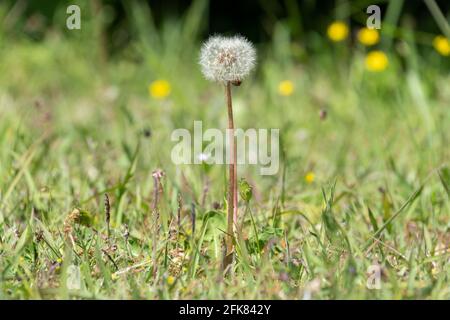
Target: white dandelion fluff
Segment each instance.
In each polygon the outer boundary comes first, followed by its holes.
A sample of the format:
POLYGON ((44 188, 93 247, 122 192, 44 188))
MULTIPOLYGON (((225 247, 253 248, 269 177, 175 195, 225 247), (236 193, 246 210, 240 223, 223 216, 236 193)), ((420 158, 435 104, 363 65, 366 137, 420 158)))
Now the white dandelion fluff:
MULTIPOLYGON (((229 182, 227 198, 227 232, 229 236, 226 237, 226 254, 223 261, 224 270, 232 263, 234 252, 233 235, 238 216, 237 156, 234 132, 234 128, 231 85, 240 85, 241 81, 251 72, 256 63, 256 53, 252 43, 245 38, 240 36, 229 37, 217 36, 212 36, 202 46, 199 59, 199 63, 206 79, 225 84, 225 96, 228 118, 228 127, 230 134, 229 148, 230 152, 229 175, 229 182)), ((200 154, 198 159, 206 161, 205 155, 200 154)))
POLYGON ((231 82, 239 84, 252 70, 256 63, 256 53, 253 44, 242 36, 227 37, 219 36, 212 36, 202 45, 199 64, 200 63, 202 71, 206 79, 218 82, 231 82))
POLYGON ((199 153, 197 157, 199 161, 204 162, 206 162, 210 157, 210 155, 205 153, 199 153))

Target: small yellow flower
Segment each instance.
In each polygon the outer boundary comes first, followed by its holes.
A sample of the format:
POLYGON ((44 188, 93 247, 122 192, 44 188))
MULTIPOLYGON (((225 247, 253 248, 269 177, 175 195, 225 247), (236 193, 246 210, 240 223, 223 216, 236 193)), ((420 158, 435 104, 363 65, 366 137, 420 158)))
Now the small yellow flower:
POLYGON ((327 30, 327 34, 330 39, 335 42, 339 42, 347 38, 349 31, 348 27, 344 22, 340 21, 336 21, 329 25, 327 30))
POLYGON ((284 80, 279 83, 278 90, 279 94, 283 96, 291 96, 294 90, 294 85, 292 81, 288 80, 284 80))
POLYGON ((57 260, 57 263, 61 264, 63 261, 61 258, 57 258, 56 262, 57 260))
POLYGON ((377 50, 368 53, 365 60, 366 69, 372 72, 380 72, 386 69, 389 63, 388 58, 384 52, 377 50))
POLYGON ((305 181, 309 184, 313 183, 315 179, 315 174, 312 172, 308 172, 305 176, 305 181))
POLYGON ((167 284, 170 286, 174 284, 175 280, 176 279, 172 276, 168 276, 166 280, 167 284))
POLYGON ((358 40, 364 45, 366 46, 370 46, 374 45, 378 43, 380 38, 379 33, 376 29, 375 29, 364 28, 360 29, 357 35, 358 40))
POLYGON ((450 56, 450 42, 445 36, 439 35, 440 36, 436 36, 433 41, 433 45, 436 51, 440 54, 444 56, 450 56))
POLYGON ((114 281, 118 279, 119 277, 120 276, 116 273, 112 273, 111 275, 111 279, 114 281))
POLYGON ((167 97, 171 92, 171 88, 170 83, 166 80, 156 80, 151 83, 148 88, 150 96, 156 99, 163 99, 167 97))

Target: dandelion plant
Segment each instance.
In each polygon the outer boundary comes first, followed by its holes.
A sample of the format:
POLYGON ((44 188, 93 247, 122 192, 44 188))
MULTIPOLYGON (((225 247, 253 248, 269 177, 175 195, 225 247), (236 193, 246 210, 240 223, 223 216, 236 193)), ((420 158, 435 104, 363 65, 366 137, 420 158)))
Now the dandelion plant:
POLYGON ((225 98, 227 106, 228 117, 229 151, 230 156, 229 173, 229 182, 227 202, 228 202, 227 223, 226 252, 224 263, 224 268, 231 264, 233 257, 233 232, 234 226, 237 221, 238 213, 237 169, 237 153, 234 132, 234 125, 231 90, 231 85, 239 86, 246 76, 251 72, 255 65, 256 61, 256 53, 252 43, 242 36, 227 37, 219 36, 212 36, 202 45, 200 56, 200 63, 202 71, 206 79, 222 84, 225 88, 225 98))

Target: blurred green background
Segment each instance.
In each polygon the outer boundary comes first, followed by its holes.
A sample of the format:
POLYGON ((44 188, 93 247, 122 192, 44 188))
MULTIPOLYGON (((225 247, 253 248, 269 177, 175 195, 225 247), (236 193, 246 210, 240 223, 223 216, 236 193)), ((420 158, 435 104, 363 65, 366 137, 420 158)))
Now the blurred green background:
MULTIPOLYGON (((450 86, 449 1, 436 1, 240 1, 45 1, 5 0, 0 3, 0 297, 13 298, 247 298, 449 298, 450 158, 450 86), (193 129, 193 120, 204 120, 204 128, 226 128, 226 112, 222 86, 204 80, 197 62, 201 43, 214 33, 241 34, 254 41, 258 56, 256 71, 240 87, 232 89, 237 128, 281 128, 281 163, 278 175, 262 177, 254 166, 241 166, 238 173, 252 185, 254 195, 250 205, 256 225, 245 214, 242 250, 237 253, 234 276, 218 283, 224 222, 226 181, 224 166, 175 166, 170 159, 172 130, 179 128, 193 129), (366 289, 366 269, 375 262, 383 267, 383 290, 366 289), (155 219, 152 209, 155 183, 151 173, 159 167, 165 172, 159 205, 161 216, 155 219), (365 30, 367 5, 379 4, 382 14, 381 31, 365 30), (73 291, 64 282, 69 264, 82 266, 83 281, 81 290, 73 291), (66 29, 67 5, 78 4, 81 9, 81 30, 66 29), (105 241, 104 192, 111 198, 111 239, 105 241), (92 218, 87 225, 76 223, 71 214, 76 207, 92 218), (181 238, 172 238, 177 212, 181 214, 181 238)), ((241 201, 241 213, 247 205, 241 201)))

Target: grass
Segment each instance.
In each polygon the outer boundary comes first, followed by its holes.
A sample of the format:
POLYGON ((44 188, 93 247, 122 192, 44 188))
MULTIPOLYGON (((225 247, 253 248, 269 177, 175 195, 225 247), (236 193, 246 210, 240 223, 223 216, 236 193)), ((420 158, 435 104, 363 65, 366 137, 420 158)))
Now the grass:
POLYGON ((226 226, 226 166, 174 166, 170 159, 172 129, 181 128, 193 129, 193 120, 201 120, 206 127, 226 129, 226 109, 221 88, 204 81, 196 63, 206 1, 196 1, 183 19, 166 21, 161 31, 155 33, 149 10, 132 3, 127 9, 135 22, 132 42, 124 50, 105 61, 98 40, 92 35, 98 23, 87 15, 81 31, 54 30, 39 41, 4 29, 0 34, 0 234, 0 299, 82 298, 145 299, 303 299, 449 299, 450 219, 450 120, 449 61, 432 50, 415 44, 413 32, 403 32, 405 41, 390 48, 388 70, 374 74, 363 69, 366 49, 353 43, 332 44, 325 38, 325 29, 305 36, 305 41, 291 40, 288 27, 280 22, 271 43, 257 45, 259 60, 256 74, 233 93, 237 128, 280 128, 282 151, 280 172, 274 176, 260 176, 254 166, 241 166, 238 173, 252 186, 253 196, 248 205, 240 199, 242 228, 235 240, 237 258, 229 275, 223 278, 221 267, 226 226), (171 94, 161 101, 148 96, 147 87, 155 79, 166 79, 171 85, 171 94), (381 289, 375 290, 366 288, 369 266, 381 266, 381 289), (278 85, 283 79, 293 81, 295 88, 291 96, 279 96, 278 85), (159 180, 151 175, 159 168, 165 173, 159 180), (72 286, 79 271, 80 288, 72 286))

